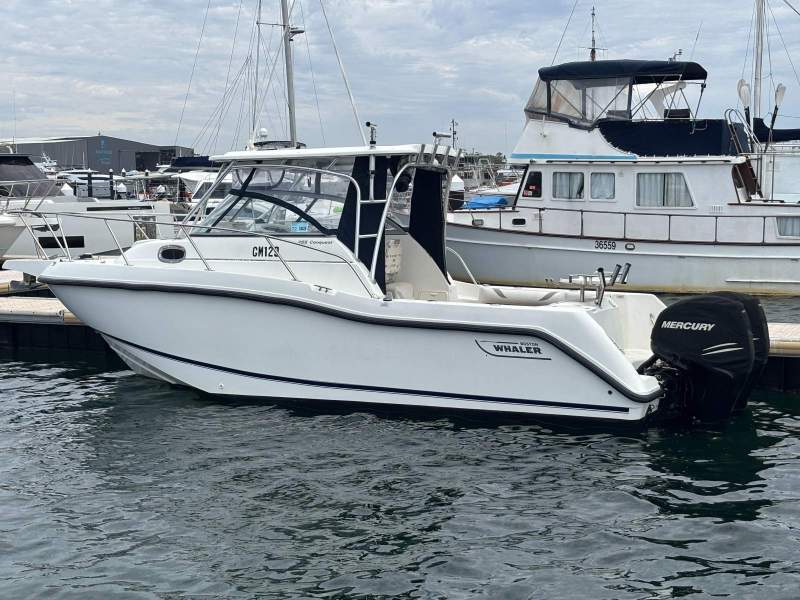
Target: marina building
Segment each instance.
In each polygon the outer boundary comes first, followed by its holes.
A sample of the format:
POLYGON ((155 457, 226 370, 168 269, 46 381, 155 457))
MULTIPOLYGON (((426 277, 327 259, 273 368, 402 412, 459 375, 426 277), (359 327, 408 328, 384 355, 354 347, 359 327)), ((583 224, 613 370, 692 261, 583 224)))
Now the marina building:
POLYGON ((102 172, 112 169, 116 172, 136 170, 155 169, 157 164, 169 163, 174 156, 195 156, 192 148, 177 146, 161 146, 99 134, 88 136, 78 136, 31 138, 19 138, 13 141, 8 140, 0 142, 0 151, 12 151, 30 155, 35 162, 43 162, 48 158, 56 162, 60 169, 87 168, 102 172))

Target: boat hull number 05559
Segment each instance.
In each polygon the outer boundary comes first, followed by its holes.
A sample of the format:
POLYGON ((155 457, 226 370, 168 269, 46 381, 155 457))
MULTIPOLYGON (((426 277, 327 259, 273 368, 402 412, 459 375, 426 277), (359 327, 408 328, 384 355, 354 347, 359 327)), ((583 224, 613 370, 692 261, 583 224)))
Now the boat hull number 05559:
POLYGON ((616 241, 606 240, 595 240, 594 245, 595 249, 611 250, 615 250, 617 245, 616 241))
POLYGON ((269 257, 275 257, 279 256, 279 248, 276 244, 272 246, 252 246, 252 256, 256 258, 269 257))

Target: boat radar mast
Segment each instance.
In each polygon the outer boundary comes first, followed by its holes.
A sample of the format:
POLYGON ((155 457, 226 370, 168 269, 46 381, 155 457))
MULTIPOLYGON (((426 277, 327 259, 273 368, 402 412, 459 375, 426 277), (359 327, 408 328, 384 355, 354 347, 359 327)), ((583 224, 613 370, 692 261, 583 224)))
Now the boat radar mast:
POLYGON ((590 62, 597 62, 597 51, 601 50, 605 51, 608 48, 601 48, 597 46, 597 36, 598 24, 595 6, 592 6, 591 15, 591 43, 590 47, 580 47, 583 49, 588 49, 590 52, 590 62))

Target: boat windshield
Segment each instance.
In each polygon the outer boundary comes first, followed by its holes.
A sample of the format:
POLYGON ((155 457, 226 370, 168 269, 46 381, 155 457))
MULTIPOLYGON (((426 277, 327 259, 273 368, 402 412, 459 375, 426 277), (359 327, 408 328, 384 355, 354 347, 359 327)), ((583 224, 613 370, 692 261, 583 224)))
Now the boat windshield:
POLYGON ((590 126, 600 119, 630 119, 630 78, 604 78, 606 79, 570 80, 538 81, 526 107, 526 112, 534 114, 543 114, 559 117, 574 123, 590 126))
MULTIPOLYGON (((352 169, 352 162, 348 165, 326 166, 331 172, 309 171, 302 167, 313 167, 317 165, 294 165, 288 164, 236 167, 231 171, 232 181, 230 189, 216 208, 206 216, 202 225, 272 235, 332 235, 336 233, 350 182, 346 176, 337 172, 350 173, 352 169)), ((212 229, 200 229, 195 234, 212 234, 212 229)))

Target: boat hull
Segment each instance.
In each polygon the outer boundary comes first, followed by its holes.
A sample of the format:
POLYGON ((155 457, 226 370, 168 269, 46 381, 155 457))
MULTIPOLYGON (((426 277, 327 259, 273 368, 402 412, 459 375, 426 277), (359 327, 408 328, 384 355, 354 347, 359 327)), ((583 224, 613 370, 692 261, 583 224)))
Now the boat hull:
MULTIPOLYGON (((641 421, 657 408, 660 391, 654 379, 633 392, 588 359, 544 331, 530 333, 499 326, 434 319, 397 318, 393 313, 406 314, 401 301, 357 300, 374 304, 379 313, 368 314, 284 294, 237 294, 217 288, 156 290, 145 285, 116 287, 83 282, 74 286, 45 279, 55 293, 78 318, 99 331, 127 364, 138 373, 173 383, 186 385, 213 394, 351 402, 630 421, 641 421)), ((436 303, 415 302, 422 310, 436 303)), ((602 332, 595 325, 585 335, 602 332)), ((626 365, 636 379, 632 365, 626 365)))
MULTIPOLYGON (((590 274, 602 267, 609 273, 616 264, 632 263, 627 289, 631 291, 673 293, 704 293, 727 290, 759 295, 781 295, 792 296, 800 294, 800 246, 755 246, 728 244, 720 245, 681 243, 631 242, 537 234, 476 227, 448 223, 447 244, 463 258, 475 278, 482 283, 518 286, 542 286, 571 274, 590 274)), ((469 277, 458 258, 448 256, 448 270, 459 280, 468 281, 469 277)))

